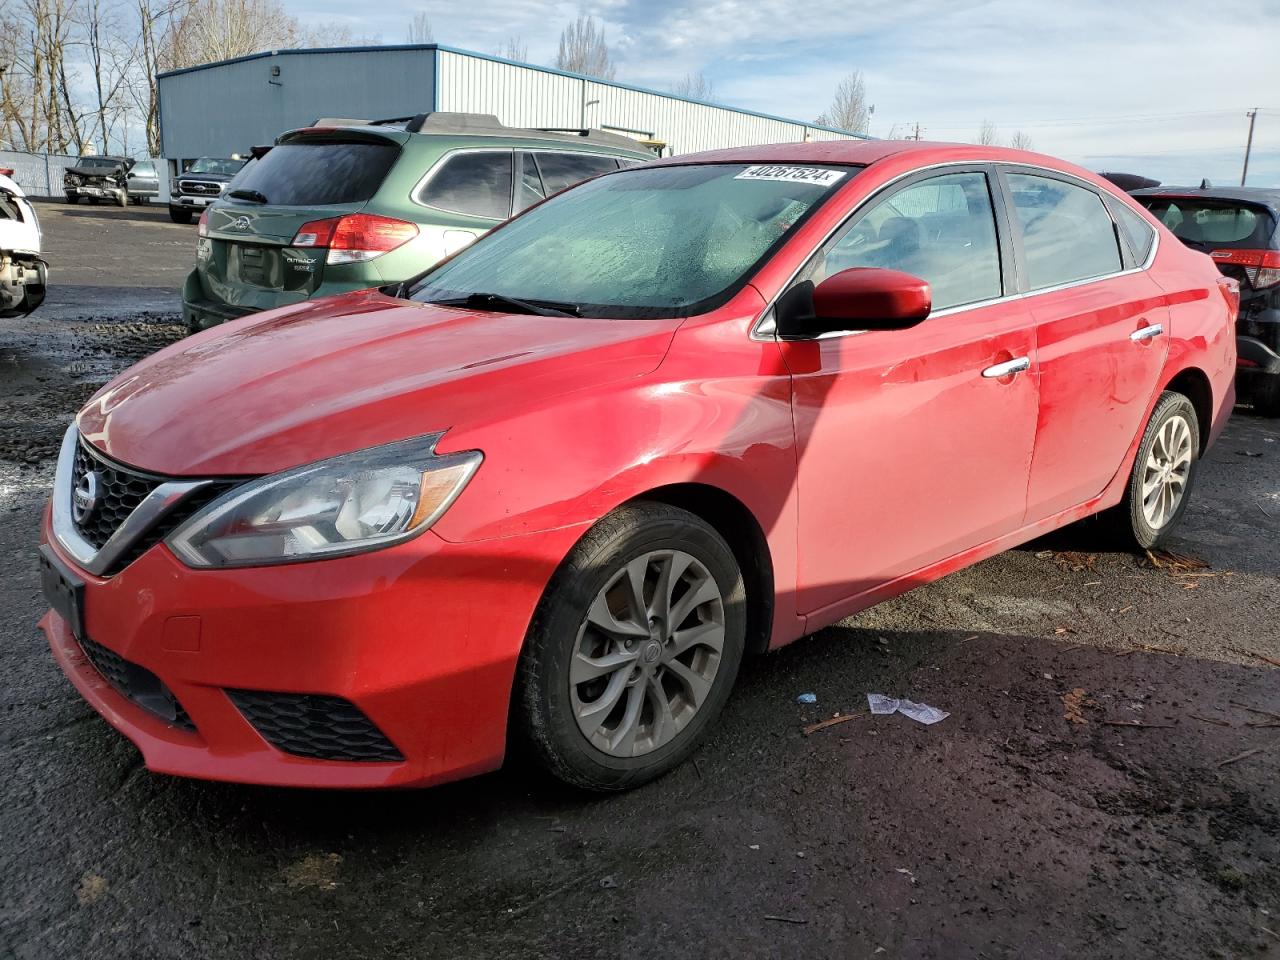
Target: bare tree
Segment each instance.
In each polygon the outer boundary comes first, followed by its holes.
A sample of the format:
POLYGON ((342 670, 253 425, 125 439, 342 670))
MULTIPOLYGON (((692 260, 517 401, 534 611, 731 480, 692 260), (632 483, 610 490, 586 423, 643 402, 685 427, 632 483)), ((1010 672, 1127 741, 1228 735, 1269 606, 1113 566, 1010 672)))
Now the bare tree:
POLYGON ((434 35, 427 14, 419 11, 412 19, 408 32, 408 42, 412 44, 426 44, 434 41, 434 35))
POLYGON ((861 71, 856 70, 849 73, 838 85, 832 102, 827 111, 818 117, 816 121, 819 125, 828 126, 857 133, 866 133, 869 127, 871 113, 872 109, 867 102, 865 84, 861 71))
POLYGON ((78 0, 76 18, 79 29, 78 43, 83 49, 91 72, 95 95, 94 125, 88 132, 88 136, 96 140, 107 153, 118 121, 124 120, 124 128, 128 128, 126 91, 137 54, 137 43, 126 39, 126 29, 120 18, 121 11, 118 5, 108 0, 78 0))
POLYGON ((598 29, 593 16, 581 14, 577 20, 567 26, 561 35, 558 51, 554 65, 557 69, 612 80, 616 73, 616 68, 612 63, 603 28, 598 29))
POLYGON ((678 95, 697 100, 709 101, 715 97, 714 84, 701 72, 688 74, 672 86, 672 92, 678 95))
POLYGON ((976 142, 981 145, 994 145, 998 143, 998 132, 994 123, 989 120, 984 120, 979 129, 976 142))
POLYGON ((1032 150, 1034 147, 1032 137, 1022 130, 1017 130, 1011 139, 1010 146, 1015 149, 1024 150, 1032 150))
POLYGON ((521 62, 528 62, 528 46, 519 36, 512 36, 497 50, 497 55, 506 59, 521 62))

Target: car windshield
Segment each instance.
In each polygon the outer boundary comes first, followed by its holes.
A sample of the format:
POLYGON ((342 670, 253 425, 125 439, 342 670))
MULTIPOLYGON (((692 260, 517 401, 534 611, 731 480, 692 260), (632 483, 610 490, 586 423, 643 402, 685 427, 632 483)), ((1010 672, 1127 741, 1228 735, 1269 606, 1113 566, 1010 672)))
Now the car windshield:
POLYGON ((422 278, 409 294, 421 302, 460 302, 478 295, 571 305, 581 314, 607 318, 687 316, 722 304, 746 282, 753 268, 859 168, 829 166, 702 164, 684 166, 642 167, 602 176, 558 195, 499 228, 422 278))
POLYGON ((1139 196, 1138 200, 1182 241, 1199 249, 1236 248, 1267 248, 1275 228, 1275 221, 1264 207, 1223 199, 1195 197, 1139 196))
POLYGON ((121 166, 123 161, 111 158, 82 158, 78 165, 84 168, 96 168, 113 169, 121 166))
POLYGON ((200 158, 191 164, 186 173, 195 173, 216 174, 228 176, 234 176, 244 164, 243 160, 208 158, 200 158))

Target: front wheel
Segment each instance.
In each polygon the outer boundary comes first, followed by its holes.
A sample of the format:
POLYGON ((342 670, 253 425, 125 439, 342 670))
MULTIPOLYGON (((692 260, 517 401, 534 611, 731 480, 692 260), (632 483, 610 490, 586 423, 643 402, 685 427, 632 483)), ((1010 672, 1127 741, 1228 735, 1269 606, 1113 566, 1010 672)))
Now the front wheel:
POLYGON ((170 207, 169 214, 172 221, 176 223, 189 224, 192 219, 191 211, 183 209, 177 209, 170 207))
POLYGON ((1197 472, 1200 441, 1198 417, 1190 400, 1182 394, 1166 391, 1157 402, 1140 443, 1124 499, 1110 514, 1115 528, 1126 540, 1142 549, 1149 549, 1161 543, 1175 528, 1187 506, 1197 472))
POLYGON ((737 562, 723 538, 702 519, 682 509, 655 502, 636 502, 611 513, 583 537, 552 579, 534 617, 519 665, 512 718, 515 732, 541 767, 569 785, 596 791, 620 791, 655 779, 681 763, 696 749, 727 700, 742 659, 745 636, 745 588, 737 562))
POLYGON ((74 193, 69 192, 65 194, 67 204, 77 205, 78 200, 78 196, 74 193))

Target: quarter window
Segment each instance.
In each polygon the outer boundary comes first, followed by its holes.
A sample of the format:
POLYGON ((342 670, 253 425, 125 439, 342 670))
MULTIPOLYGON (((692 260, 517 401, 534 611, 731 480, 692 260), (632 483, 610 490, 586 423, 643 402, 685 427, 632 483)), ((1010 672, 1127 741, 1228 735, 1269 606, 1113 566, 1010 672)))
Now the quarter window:
POLYGON ((520 167, 516 193, 515 212, 519 212, 545 198, 546 194, 533 154, 527 152, 520 155, 520 167))
POLYGON ((1022 229, 1024 263, 1029 289, 1034 290, 1119 272, 1123 267, 1114 224, 1101 197, 1091 190, 1052 178, 1029 174, 1011 173, 1007 178, 1017 216, 1022 229))
POLYGON ((1145 263, 1155 239, 1155 230, 1147 221, 1122 203, 1114 202, 1113 207, 1117 223, 1137 265, 1145 263))
POLYGON ((453 154, 445 159, 442 166, 430 178, 418 197, 421 202, 446 211, 492 220, 506 219, 511 213, 513 177, 512 168, 513 154, 509 151, 479 151, 453 154))
POLYGON ((1000 262, 992 202, 985 174, 972 172, 943 175, 911 184, 880 200, 856 218, 811 264, 804 277, 816 283, 841 270, 859 267, 878 267, 899 270, 927 280, 931 284, 934 310, 1000 297, 1002 290, 1000 262))

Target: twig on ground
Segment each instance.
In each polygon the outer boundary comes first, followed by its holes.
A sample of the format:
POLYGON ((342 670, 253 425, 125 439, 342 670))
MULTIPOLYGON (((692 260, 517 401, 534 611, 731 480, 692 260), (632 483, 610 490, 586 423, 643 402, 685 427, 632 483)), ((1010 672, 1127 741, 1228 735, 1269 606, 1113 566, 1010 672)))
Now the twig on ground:
POLYGON ((1251 749, 1243 752, 1218 763, 1217 766, 1222 767, 1272 749, 1277 744, 1273 743, 1265 746, 1251 749))
POLYGON ((1280 659, 1275 658, 1258 652, 1241 648, 1229 648, 1239 654, 1252 657, 1277 667, 1280 667, 1280 659))
POLYGON ((1233 725, 1229 721, 1197 715, 1191 715, 1191 718, 1204 722, 1225 727, 1232 727, 1233 725))
POLYGON ((1280 720, 1280 713, 1270 711, 1253 707, 1231 699, 1228 704, 1241 708, 1249 712, 1255 713, 1272 718, 1276 720, 1280 720))
POLYGON ((772 915, 764 915, 763 919, 770 921, 801 925, 806 924, 810 921, 806 919, 772 915))
POLYGON ((803 735, 808 736, 813 733, 834 725, 843 723, 856 718, 867 715, 860 713, 853 713, 834 717, 809 725, 803 728, 803 735))
POLYGON ((1171 728, 1176 726, 1176 723, 1145 723, 1137 721, 1104 720, 1100 722, 1104 725, 1122 727, 1153 728, 1171 728))

